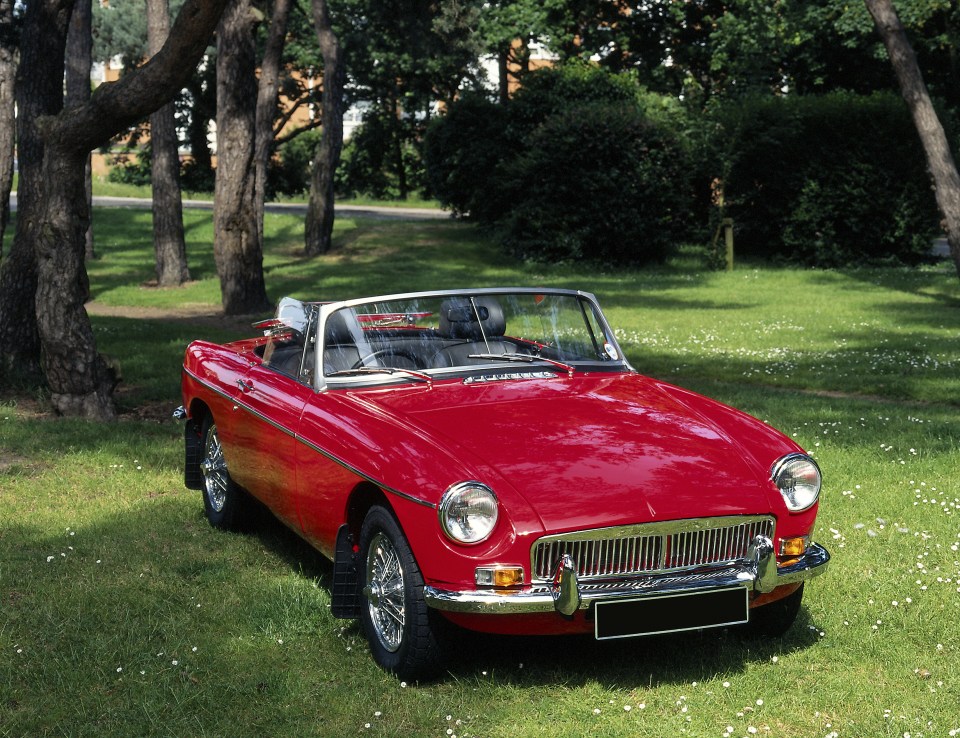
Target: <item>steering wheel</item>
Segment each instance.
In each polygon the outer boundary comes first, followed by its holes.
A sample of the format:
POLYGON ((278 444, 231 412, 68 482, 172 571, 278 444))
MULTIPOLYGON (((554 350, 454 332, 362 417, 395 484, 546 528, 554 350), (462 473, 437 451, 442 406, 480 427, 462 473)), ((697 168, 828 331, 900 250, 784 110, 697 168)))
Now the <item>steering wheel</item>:
MULTIPOLYGON (((351 369, 357 369, 368 365, 368 360, 378 359, 385 356, 394 356, 401 357, 409 361, 413 368, 419 368, 419 362, 418 358, 411 350, 400 347, 389 347, 377 350, 365 356, 361 357, 351 366, 351 369)), ((404 369, 410 367, 400 367, 404 369)))

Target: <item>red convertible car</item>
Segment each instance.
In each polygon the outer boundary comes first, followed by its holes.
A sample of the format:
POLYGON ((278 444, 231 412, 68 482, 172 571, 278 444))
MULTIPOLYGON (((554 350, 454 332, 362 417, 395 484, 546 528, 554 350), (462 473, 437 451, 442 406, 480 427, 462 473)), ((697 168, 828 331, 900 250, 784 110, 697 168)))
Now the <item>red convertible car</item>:
POLYGON ((187 347, 182 376, 186 448, 185 485, 202 491, 206 516, 215 528, 235 528, 250 513, 250 494, 333 562, 332 609, 338 617, 359 618, 376 662, 405 680, 427 676, 441 665, 444 621, 472 630, 503 634, 589 634, 609 639, 742 624, 765 635, 782 635, 798 615, 805 581, 825 571, 830 554, 812 539, 822 477, 816 463, 788 438, 756 419, 693 392, 641 375, 627 362, 593 294, 559 289, 479 289, 394 295, 329 303, 282 299, 274 318, 255 325, 260 336, 224 345, 198 341, 187 347))

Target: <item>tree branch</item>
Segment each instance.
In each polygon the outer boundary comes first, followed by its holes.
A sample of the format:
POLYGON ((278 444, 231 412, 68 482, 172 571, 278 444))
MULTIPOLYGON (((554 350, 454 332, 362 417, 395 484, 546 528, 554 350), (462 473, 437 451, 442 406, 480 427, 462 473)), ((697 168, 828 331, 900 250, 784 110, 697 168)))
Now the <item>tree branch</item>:
POLYGON ((87 103, 53 117, 44 117, 37 122, 46 143, 76 151, 87 152, 105 143, 119 130, 136 123, 175 95, 184 85, 203 55, 228 0, 186 0, 162 49, 143 65, 115 82, 102 84, 87 103))

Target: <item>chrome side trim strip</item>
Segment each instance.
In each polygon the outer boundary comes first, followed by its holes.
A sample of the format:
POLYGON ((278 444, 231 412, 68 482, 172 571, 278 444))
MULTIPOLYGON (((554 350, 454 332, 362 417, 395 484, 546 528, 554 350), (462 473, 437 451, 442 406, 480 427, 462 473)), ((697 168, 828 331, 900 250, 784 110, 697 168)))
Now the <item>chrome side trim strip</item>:
POLYGON ((419 505, 432 509, 436 509, 437 505, 391 487, 387 485, 321 448, 301 436, 297 435, 296 438, 299 442, 342 467, 348 471, 372 483, 384 491, 392 494, 419 505))
POLYGON ((437 505, 396 489, 363 472, 347 462, 337 457, 301 436, 273 421, 245 403, 240 398, 230 396, 218 388, 212 385, 184 367, 183 371, 201 385, 223 398, 233 403, 236 409, 241 409, 265 422, 280 431, 290 436, 302 444, 352 473, 373 484, 384 491, 416 504, 432 509, 436 509, 437 505))
MULTIPOLYGON (((581 584, 579 589, 580 601, 579 610, 585 610, 598 600, 634 599, 645 595, 733 587, 756 588, 759 582, 754 562, 745 561, 721 572, 694 573, 660 577, 651 577, 592 584, 581 584)), ((486 590, 458 591, 444 590, 428 586, 423 589, 427 604, 435 609, 462 613, 504 615, 556 612, 554 596, 550 585, 538 585, 512 594, 486 590)), ((775 587, 801 582, 823 574, 831 560, 828 551, 818 544, 813 544, 805 555, 792 564, 778 568, 775 587)))

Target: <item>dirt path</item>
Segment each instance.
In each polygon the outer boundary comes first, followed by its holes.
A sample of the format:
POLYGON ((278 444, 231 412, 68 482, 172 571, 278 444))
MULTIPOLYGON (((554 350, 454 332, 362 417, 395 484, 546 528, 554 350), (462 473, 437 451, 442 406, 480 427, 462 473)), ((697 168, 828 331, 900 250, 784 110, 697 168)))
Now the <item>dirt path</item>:
POLYGON ((265 314, 260 314, 241 316, 225 316, 222 311, 205 304, 185 304, 175 307, 164 308, 149 306, 111 306, 94 300, 85 305, 88 314, 92 316, 102 316, 152 320, 217 327, 226 330, 231 330, 249 333, 252 322, 269 317, 265 314))

